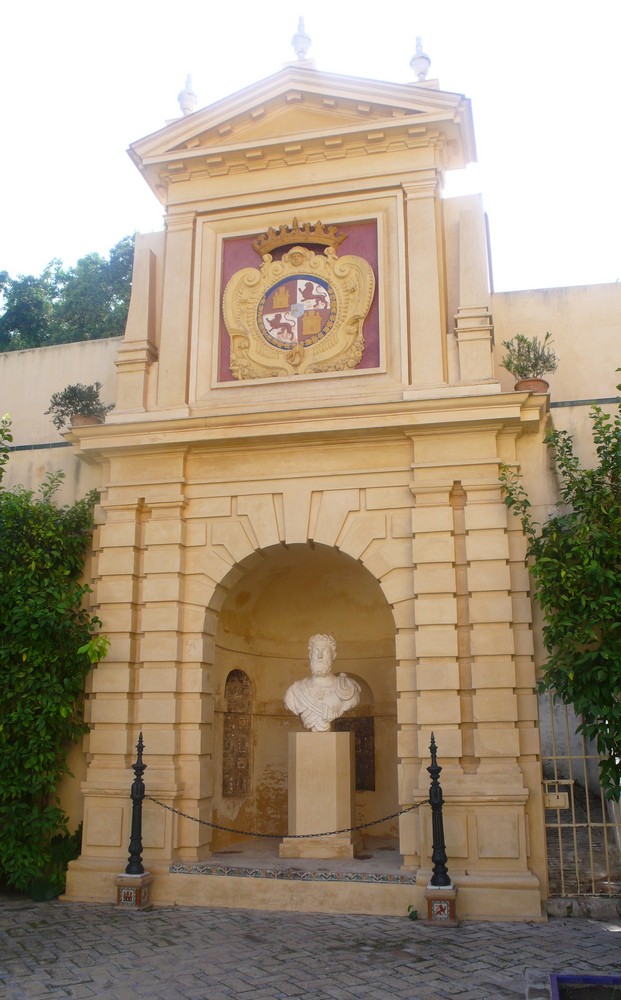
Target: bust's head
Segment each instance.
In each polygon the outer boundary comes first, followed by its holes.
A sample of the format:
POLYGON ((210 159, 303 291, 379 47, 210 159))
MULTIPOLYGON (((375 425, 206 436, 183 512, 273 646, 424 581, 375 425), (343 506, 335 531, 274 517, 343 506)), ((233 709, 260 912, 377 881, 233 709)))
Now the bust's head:
POLYGON ((330 673, 331 668, 336 655, 336 641, 332 636, 323 634, 317 634, 310 637, 308 643, 308 647, 311 671, 314 676, 325 676, 330 673))

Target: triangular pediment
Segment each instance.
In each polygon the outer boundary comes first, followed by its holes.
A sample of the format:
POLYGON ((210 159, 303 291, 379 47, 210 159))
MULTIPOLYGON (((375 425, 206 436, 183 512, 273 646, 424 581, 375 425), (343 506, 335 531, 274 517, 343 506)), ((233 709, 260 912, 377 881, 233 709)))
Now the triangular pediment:
POLYGON ((276 147, 285 149, 296 143, 307 144, 318 141, 336 146, 351 141, 359 145, 370 135, 394 135, 400 130, 444 129, 450 131, 464 149, 464 160, 472 159, 474 147, 468 101, 461 95, 412 84, 394 84, 319 73, 314 70, 292 66, 225 99, 169 124, 159 131, 132 144, 128 152, 155 188, 155 170, 165 169, 182 173, 192 169, 192 161, 231 161, 236 156, 252 160, 274 155, 276 147))
POLYGON ((291 138, 311 133, 346 129, 364 122, 383 120, 386 116, 377 109, 349 107, 343 104, 339 106, 334 98, 323 98, 319 95, 311 95, 295 90, 265 105, 252 107, 240 115, 223 129, 206 130, 196 137, 202 147, 221 144, 230 145, 239 142, 259 142, 264 139, 291 138))

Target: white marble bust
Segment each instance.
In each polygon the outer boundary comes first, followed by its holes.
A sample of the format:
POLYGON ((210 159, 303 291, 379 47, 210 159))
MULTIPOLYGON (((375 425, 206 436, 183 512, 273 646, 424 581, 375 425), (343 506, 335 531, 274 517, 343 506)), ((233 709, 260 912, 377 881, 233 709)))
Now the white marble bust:
POLYGON ((308 645, 311 672, 311 676, 295 682, 286 691, 284 699, 285 706, 300 718, 305 728, 314 732, 323 732, 331 730, 331 722, 359 704, 361 688, 357 682, 341 672, 337 677, 332 672, 332 664, 336 656, 336 642, 331 635, 316 634, 310 637, 308 645))

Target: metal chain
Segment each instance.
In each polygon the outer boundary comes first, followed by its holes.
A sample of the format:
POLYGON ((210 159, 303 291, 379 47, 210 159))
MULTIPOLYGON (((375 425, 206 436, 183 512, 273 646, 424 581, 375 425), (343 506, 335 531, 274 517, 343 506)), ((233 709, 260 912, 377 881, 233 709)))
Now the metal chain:
MULTIPOLYGON (((147 794, 145 798, 173 813, 189 820, 209 827, 213 829, 254 838, 282 839, 284 834, 271 834, 240 830, 203 820, 185 813, 154 798, 147 794)), ((413 805, 376 820, 356 825, 351 827, 318 833, 308 834, 288 834, 286 839, 303 839, 314 838, 353 832, 374 826, 391 819, 396 818, 409 812, 416 808, 417 805, 413 805)))

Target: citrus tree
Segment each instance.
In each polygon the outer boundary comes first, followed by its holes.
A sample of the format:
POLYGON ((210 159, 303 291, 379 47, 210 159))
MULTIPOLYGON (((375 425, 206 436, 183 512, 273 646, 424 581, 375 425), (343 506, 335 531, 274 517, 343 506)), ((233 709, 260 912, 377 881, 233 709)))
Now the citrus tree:
POLYGON ((554 692, 564 703, 572 706, 583 719, 578 731, 594 742, 601 756, 600 771, 601 785, 607 797, 618 801, 621 795, 621 413, 609 415, 596 405, 590 410, 597 461, 593 468, 584 468, 575 454, 572 437, 564 430, 554 430, 546 437, 558 475, 562 509, 542 525, 533 520, 530 502, 520 479, 505 466, 501 473, 506 505, 519 516, 527 538, 531 572, 536 586, 536 598, 544 614, 543 638, 547 656, 540 688, 554 692))

